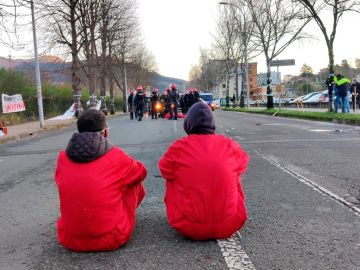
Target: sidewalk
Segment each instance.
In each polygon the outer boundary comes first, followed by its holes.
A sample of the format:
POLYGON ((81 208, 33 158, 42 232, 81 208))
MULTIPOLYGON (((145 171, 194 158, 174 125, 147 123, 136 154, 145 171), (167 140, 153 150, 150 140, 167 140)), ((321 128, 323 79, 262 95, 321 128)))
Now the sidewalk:
MULTIPOLYGON (((0 145, 10 142, 26 138, 30 138, 36 135, 50 131, 57 130, 74 125, 75 125, 77 120, 75 117, 70 119, 60 120, 45 120, 44 128, 41 128, 39 121, 33 121, 17 125, 7 126, 8 132, 6 136, 0 136, 0 145)), ((125 114, 121 112, 118 112, 114 115, 108 115, 107 118, 109 119, 123 115, 125 114)))

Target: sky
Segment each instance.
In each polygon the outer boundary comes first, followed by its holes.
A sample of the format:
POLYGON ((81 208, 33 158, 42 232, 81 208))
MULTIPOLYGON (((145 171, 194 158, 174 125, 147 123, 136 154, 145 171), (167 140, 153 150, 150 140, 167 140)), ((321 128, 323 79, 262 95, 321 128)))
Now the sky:
MULTIPOLYGON (((191 66, 198 63, 200 54, 200 47, 210 49, 216 27, 216 20, 219 9, 226 7, 218 5, 220 0, 138 0, 139 8, 138 12, 143 36, 143 41, 148 49, 153 53, 156 59, 159 73, 163 75, 188 80, 188 76, 191 66)), ((306 30, 318 38, 315 40, 306 40, 292 45, 277 59, 295 59, 296 66, 280 67, 279 71, 284 75, 290 74, 294 75, 298 74, 302 65, 306 64, 312 67, 315 73, 328 66, 328 56, 324 38, 317 25, 313 22, 306 30)), ((347 59, 351 65, 356 58, 360 58, 360 33, 357 29, 360 24, 360 14, 348 13, 340 22, 335 42, 335 63, 341 63, 341 59, 347 59)), ((33 48, 31 42, 23 51, 11 51, 12 56, 18 58, 32 57, 33 48)), ((261 55, 254 61, 258 62, 258 72, 266 72, 265 57, 261 55)), ((9 49, 0 46, 0 56, 8 57, 9 49)), ((31 41, 31 31, 28 32, 29 38, 31 41)), ((37 33, 40 39, 41 33, 37 33)))
MULTIPOLYGON (((200 56, 200 47, 207 48, 211 47, 212 36, 215 32, 216 26, 216 17, 219 10, 219 0, 138 0, 139 4, 139 13, 141 20, 142 29, 144 36, 144 41, 157 60, 159 71, 162 75, 170 76, 187 80, 191 65, 197 64, 200 56)), ((299 73, 301 66, 305 63, 313 68, 314 72, 318 72, 322 68, 326 68, 328 64, 328 56, 324 38, 317 25, 313 22, 307 29, 307 31, 317 37, 317 40, 297 42, 290 46, 278 59, 295 59, 296 65, 287 67, 280 67, 279 70, 283 75, 288 74, 294 75, 299 73)), ((357 29, 360 24, 360 14, 348 14, 345 18, 341 20, 338 28, 338 32, 335 41, 335 62, 340 63, 342 59, 347 59, 350 64, 354 62, 355 58, 360 58, 360 33, 357 29)), ((264 58, 262 55, 255 60, 258 62, 258 72, 266 72, 266 67, 264 58)))

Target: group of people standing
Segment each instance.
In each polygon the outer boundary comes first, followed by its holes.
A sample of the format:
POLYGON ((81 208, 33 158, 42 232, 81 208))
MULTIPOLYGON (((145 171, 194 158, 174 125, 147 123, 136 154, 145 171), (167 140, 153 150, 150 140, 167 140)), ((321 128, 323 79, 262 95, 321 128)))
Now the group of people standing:
POLYGON ((152 119, 158 119, 158 117, 164 118, 166 114, 169 114, 169 120, 178 120, 178 108, 181 108, 181 112, 185 115, 193 104, 199 101, 200 99, 197 89, 193 89, 187 90, 183 93, 178 93, 176 84, 172 84, 166 88, 162 94, 159 94, 159 90, 155 87, 150 95, 146 95, 143 91, 143 87, 139 85, 136 90, 132 89, 130 90, 130 94, 127 100, 130 114, 130 120, 136 119, 141 122, 144 114, 149 112, 152 119))
POLYGON ((333 91, 335 96, 334 101, 334 110, 336 114, 340 105, 342 109, 342 113, 350 113, 350 108, 349 97, 351 94, 351 98, 354 112, 356 107, 356 102, 360 110, 360 94, 359 96, 360 88, 360 83, 354 78, 352 82, 341 74, 338 74, 331 76, 327 79, 326 84, 328 87, 329 91, 333 91))

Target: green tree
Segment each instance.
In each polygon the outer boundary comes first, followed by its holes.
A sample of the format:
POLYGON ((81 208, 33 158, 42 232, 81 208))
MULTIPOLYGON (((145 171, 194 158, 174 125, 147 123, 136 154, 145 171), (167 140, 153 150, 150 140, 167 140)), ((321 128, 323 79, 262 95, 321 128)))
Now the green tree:
POLYGON ((303 65, 300 70, 300 73, 301 77, 310 77, 314 75, 312 67, 311 67, 308 65, 307 64, 303 64, 303 65))
POLYGON ((355 67, 356 69, 360 69, 360 58, 356 58, 358 59, 355 59, 355 67))

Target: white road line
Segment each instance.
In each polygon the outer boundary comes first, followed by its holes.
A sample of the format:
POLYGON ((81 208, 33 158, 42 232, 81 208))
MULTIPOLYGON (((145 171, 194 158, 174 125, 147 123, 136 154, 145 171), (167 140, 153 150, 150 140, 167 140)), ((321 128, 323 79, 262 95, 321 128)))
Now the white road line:
POLYGON ((224 128, 224 126, 220 125, 216 125, 220 128, 224 128))
POLYGON ((173 128, 175 136, 178 136, 178 131, 177 122, 179 121, 173 121, 173 128))
POLYGON ((219 246, 220 246, 222 254, 224 258, 229 270, 254 270, 256 269, 250 260, 250 259, 243 249, 242 249, 240 245, 234 236, 228 239, 217 240, 219 246))
POLYGON ((239 136, 235 136, 235 138, 239 141, 243 141, 246 139, 243 137, 239 136))
POLYGON ((360 217, 360 208, 358 207, 354 204, 346 200, 335 194, 323 187, 319 185, 307 178, 303 176, 291 169, 286 166, 281 164, 275 160, 268 156, 267 156, 255 149, 253 150, 261 157, 280 169, 289 174, 301 182, 311 187, 316 191, 331 198, 333 200, 342 205, 347 207, 354 212, 355 212, 356 215, 360 217))

